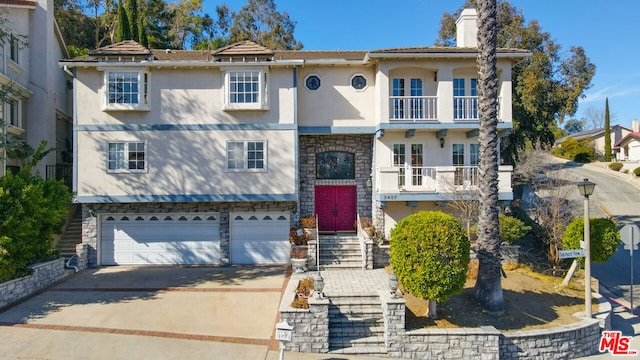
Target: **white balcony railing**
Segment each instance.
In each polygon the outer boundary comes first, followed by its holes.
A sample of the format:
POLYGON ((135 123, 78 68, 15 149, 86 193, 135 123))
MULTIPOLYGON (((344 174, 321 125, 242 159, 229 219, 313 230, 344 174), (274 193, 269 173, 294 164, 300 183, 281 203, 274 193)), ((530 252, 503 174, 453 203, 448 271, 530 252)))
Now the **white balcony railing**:
POLYGON ((390 96, 390 120, 395 121, 416 121, 437 120, 437 96, 390 96))
MULTIPOLYGON (((454 121, 475 121, 479 120, 478 100, 478 96, 453 96, 453 103, 454 121)), ((500 98, 498 98, 498 117, 500 120, 500 98)))
MULTIPOLYGON (((477 166, 445 166, 425 167, 406 166, 404 167, 386 167, 378 168, 377 177, 377 193, 420 192, 451 193, 458 191, 477 190, 479 178, 477 166)), ((512 166, 499 166, 499 192, 511 192, 511 180, 512 166)))
POLYGON ((453 102, 454 120, 478 120, 478 96, 453 96, 453 102))

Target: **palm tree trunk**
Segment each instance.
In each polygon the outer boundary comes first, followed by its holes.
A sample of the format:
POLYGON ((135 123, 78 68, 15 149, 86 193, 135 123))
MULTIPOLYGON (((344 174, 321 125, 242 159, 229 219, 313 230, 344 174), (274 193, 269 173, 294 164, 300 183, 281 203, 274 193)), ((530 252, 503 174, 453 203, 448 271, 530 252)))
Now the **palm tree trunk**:
POLYGON ((479 149, 480 153, 479 170, 479 201, 480 211, 478 225, 478 254, 479 266, 477 279, 474 290, 477 302, 490 312, 499 315, 504 312, 505 306, 501 282, 500 244, 498 215, 499 211, 498 192, 498 166, 497 99, 498 81, 496 68, 497 14, 496 0, 478 0, 478 59, 479 77, 478 86, 479 108, 479 149))

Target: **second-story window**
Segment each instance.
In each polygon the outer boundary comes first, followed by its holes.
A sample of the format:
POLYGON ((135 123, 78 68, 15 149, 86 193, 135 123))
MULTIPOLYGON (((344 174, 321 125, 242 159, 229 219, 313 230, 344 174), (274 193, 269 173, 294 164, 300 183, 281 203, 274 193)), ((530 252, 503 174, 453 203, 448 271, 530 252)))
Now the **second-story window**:
POLYGON ((13 35, 11 35, 10 40, 10 51, 9 49, 10 54, 10 58, 13 62, 18 63, 19 63, 19 49, 20 45, 19 41, 17 37, 13 35))
POLYGON ((148 86, 148 73, 140 71, 106 71, 105 76, 106 110, 148 110, 148 98, 147 94, 148 86))
POLYGON ((257 70, 245 70, 243 71, 228 71, 225 75, 225 86, 226 90, 225 101, 225 110, 268 110, 267 95, 267 79, 268 75, 265 71, 257 70))
POLYGON ((145 142, 109 142, 107 145, 107 172, 144 172, 146 168, 145 142))
POLYGON ((262 140, 260 141, 227 141, 226 158, 226 171, 232 171, 264 172, 267 170, 266 163, 266 141, 262 140))

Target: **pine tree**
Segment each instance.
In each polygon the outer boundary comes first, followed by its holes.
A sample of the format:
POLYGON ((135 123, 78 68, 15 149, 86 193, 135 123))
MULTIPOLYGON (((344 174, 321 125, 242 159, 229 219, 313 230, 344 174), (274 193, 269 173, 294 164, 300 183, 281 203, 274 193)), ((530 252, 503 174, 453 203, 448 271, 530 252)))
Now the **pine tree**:
POLYGON ((604 154, 606 163, 612 161, 612 151, 610 123, 610 117, 608 101, 608 97, 606 98, 605 115, 605 126, 604 131, 605 141, 604 148, 605 154, 604 154))
POLYGON ((138 38, 138 42, 142 45, 147 48, 149 47, 149 43, 147 35, 145 29, 145 23, 144 19, 141 17, 137 19, 139 23, 138 25, 138 29, 139 33, 138 38))

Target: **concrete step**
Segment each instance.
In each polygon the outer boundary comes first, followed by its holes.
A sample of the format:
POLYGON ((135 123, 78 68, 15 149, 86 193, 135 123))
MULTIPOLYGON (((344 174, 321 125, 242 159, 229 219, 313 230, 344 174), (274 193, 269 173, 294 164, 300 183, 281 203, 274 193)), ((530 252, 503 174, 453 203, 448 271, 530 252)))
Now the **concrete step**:
POLYGON ((337 337, 355 339, 372 336, 384 336, 384 324, 380 325, 371 326, 367 328, 347 327, 337 326, 333 326, 329 328, 330 334, 330 338, 339 338, 337 337))
POLYGON ((340 264, 322 265, 321 263, 320 268, 321 271, 328 270, 347 270, 351 269, 356 270, 362 269, 362 265, 361 264, 357 266, 353 264, 340 264))

